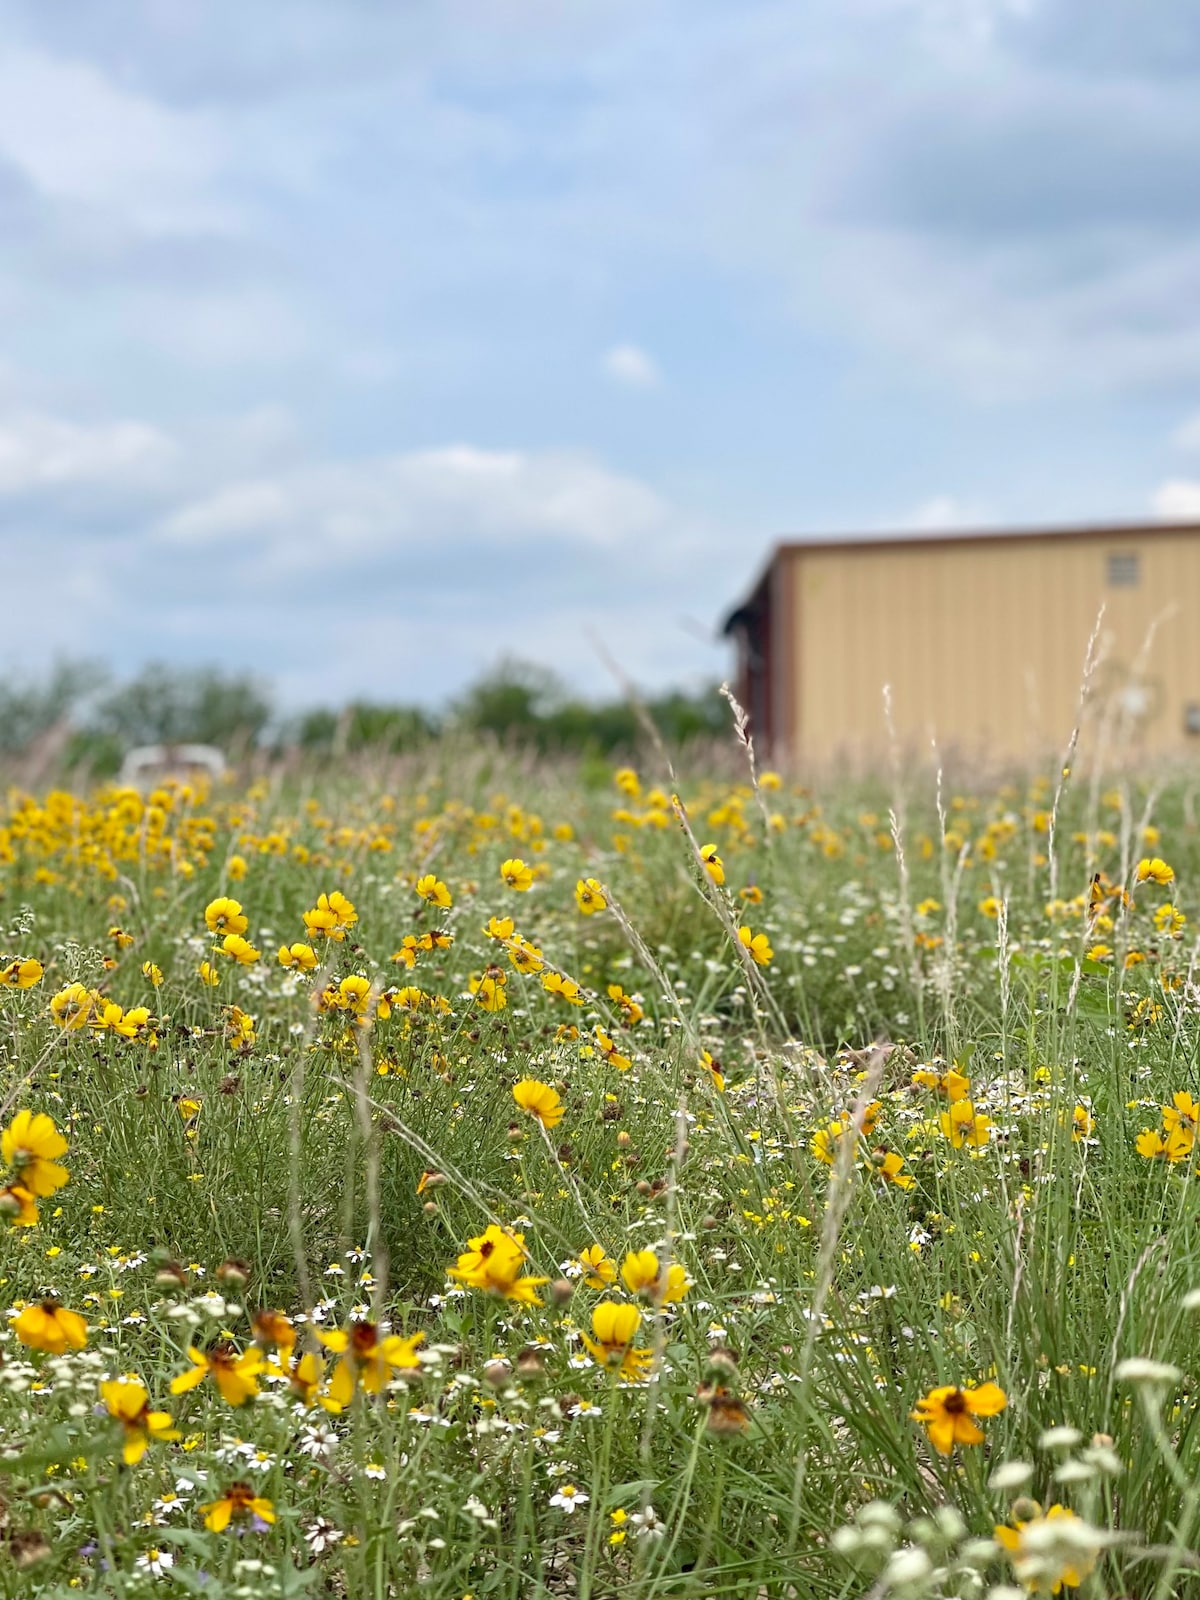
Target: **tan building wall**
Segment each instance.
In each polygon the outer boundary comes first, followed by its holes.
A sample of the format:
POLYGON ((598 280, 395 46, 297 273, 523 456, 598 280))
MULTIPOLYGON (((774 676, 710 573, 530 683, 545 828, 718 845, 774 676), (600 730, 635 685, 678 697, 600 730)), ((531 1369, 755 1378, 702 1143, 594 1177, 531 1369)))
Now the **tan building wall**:
POLYGON ((1102 604, 1105 609, 1089 713, 1093 738, 1103 707, 1119 707, 1135 744, 1150 753, 1188 745, 1188 706, 1200 717, 1200 529, 1149 529, 784 547, 777 554, 774 664, 784 680, 775 694, 773 742, 803 759, 868 756, 886 744, 882 688, 890 683, 895 727, 905 747, 927 753, 932 733, 942 750, 1021 758, 1063 746, 1076 719, 1087 643, 1102 604), (1136 557, 1136 583, 1113 581, 1129 574, 1128 557, 1136 557), (1155 640, 1138 671, 1139 658, 1157 621, 1155 640))

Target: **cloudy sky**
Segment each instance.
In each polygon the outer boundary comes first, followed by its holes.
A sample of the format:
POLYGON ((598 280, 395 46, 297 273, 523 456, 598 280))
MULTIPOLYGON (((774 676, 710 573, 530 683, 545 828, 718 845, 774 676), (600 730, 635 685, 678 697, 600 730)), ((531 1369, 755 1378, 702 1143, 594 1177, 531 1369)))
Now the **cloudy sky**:
POLYGON ((591 693, 607 687, 590 635, 597 634, 643 684, 691 683, 725 670, 725 651, 706 638, 781 534, 1200 514, 1200 6, 1185 0, 475 0, 0 0, 0 667, 34 672, 58 654, 100 654, 125 671, 150 658, 260 669, 292 706, 358 694, 438 702, 507 650, 544 660, 591 693))

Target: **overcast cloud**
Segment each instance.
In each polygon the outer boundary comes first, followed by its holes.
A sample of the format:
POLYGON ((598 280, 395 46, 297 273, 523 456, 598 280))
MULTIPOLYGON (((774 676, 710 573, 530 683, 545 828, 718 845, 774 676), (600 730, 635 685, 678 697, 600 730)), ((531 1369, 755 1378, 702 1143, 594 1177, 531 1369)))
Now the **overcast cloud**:
POLYGON ((61 651, 98 653, 126 671, 149 657, 254 668, 274 676, 289 704, 358 693, 439 701, 506 650, 540 658, 591 692, 607 687, 589 635, 599 634, 644 683, 694 682, 726 670, 724 648, 702 642, 782 534, 1200 513, 1200 10, 1189 0, 757 0, 422 0, 388 8, 361 1, 0 0, 0 542, 4 546, 5 666, 36 669, 61 651))

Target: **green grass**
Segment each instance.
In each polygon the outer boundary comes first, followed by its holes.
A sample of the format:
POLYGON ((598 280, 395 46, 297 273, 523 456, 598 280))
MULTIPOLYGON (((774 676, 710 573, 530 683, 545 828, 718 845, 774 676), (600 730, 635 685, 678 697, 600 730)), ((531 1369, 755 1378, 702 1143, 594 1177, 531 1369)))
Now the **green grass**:
POLYGON ((1135 1145, 1178 1091, 1197 1091, 1193 929, 1154 925, 1164 902, 1195 919, 1200 852, 1183 780, 1160 784, 1151 819, 1141 787, 1071 781, 1057 805, 1048 783, 950 798, 940 821, 932 781, 910 781, 898 860, 884 796, 683 779, 691 837, 662 795, 580 786, 566 767, 441 760, 420 771, 332 773, 302 789, 281 782, 143 807, 128 795, 12 797, 0 823, 0 956, 37 958, 46 973, 31 989, 0 988, 4 1117, 46 1111, 69 1139, 70 1183, 40 1201, 41 1222, 0 1234, 9 1315, 51 1291, 89 1320, 88 1347, 57 1359, 0 1339, 1 1593, 539 1597, 975 1596, 1019 1578, 988 1540, 1021 1495, 1077 1512, 1095 1558, 1085 1597, 1198 1594, 1196 1385, 1198 1157, 1152 1162, 1135 1145), (248 1313, 263 1307, 337 1326, 362 1316, 424 1339, 422 1368, 332 1414, 264 1378, 252 1403, 233 1410, 209 1383, 172 1397, 190 1343, 251 1342, 248 1313), (649 1249, 685 1268, 691 1287, 678 1305, 639 1301, 650 1382, 624 1383, 588 1362, 581 1338, 599 1300, 632 1300, 621 1281, 598 1292, 563 1272, 592 1243, 620 1265, 627 1251, 649 1249), (447 1283, 446 1270, 491 1221, 523 1234, 542 1307, 447 1283), (931 1388, 991 1381, 1009 1398, 979 1443, 939 1455, 909 1413, 931 1388), (136 1372, 182 1434, 126 1468, 97 1383, 136 1372), (151 1007, 158 1040, 55 1026, 48 1000, 76 980, 124 1007, 151 1007), (277 946, 304 939, 303 913, 336 888, 358 911, 344 941, 317 942, 321 971, 299 979, 276 963, 277 946), (314 993, 353 973, 446 1002, 364 1019, 314 1007, 314 993), (987 1142, 955 1149, 939 1123, 950 1102, 912 1080, 927 1065, 968 1075, 987 1142), (582 1007, 553 998, 482 929, 507 914, 548 965, 582 985, 582 1007), (243 968, 215 954, 203 912, 216 895, 237 897, 263 960, 243 968), (240 1479, 274 1504, 274 1526, 209 1532, 199 1510, 240 1479), (526 1076, 556 1087, 565 1115, 547 1135, 512 1100, 526 1076), (812 1154, 814 1134, 878 1101, 866 1138, 844 1137, 832 1169, 812 1154), (506 972, 506 1009, 485 1012, 469 990, 492 961, 506 972), (1096 926, 1087 891, 1095 871, 1133 895, 1096 926), (408 971, 391 960, 406 934, 453 933, 408 971), (739 923, 768 934, 774 959, 757 968, 733 936, 739 923), (1157 1387, 1117 1373, 1134 1356, 1179 1369, 1157 1387), (498 867, 516 855, 540 873, 528 894, 505 888, 498 867), (577 880, 597 878, 613 903, 588 918, 575 905, 577 880), (422 871, 446 881, 454 907, 430 908, 412 888, 422 871), (1165 856, 1177 881, 1134 884, 1140 857, 1165 856), (704 875, 693 845, 714 842, 725 863, 723 889, 704 875), (909 1189, 884 1182, 875 1150, 901 1155, 909 1189), (254 1018, 252 1045, 226 1037, 232 1005, 254 1018), (613 983, 644 1007, 645 1019, 626 1028, 613 983), (633 1064, 622 1072, 606 1060, 597 1026, 633 1064), (202 959, 221 966, 216 989, 196 975, 202 959), (721 1063, 723 1091, 700 1062, 704 1050, 721 1063))

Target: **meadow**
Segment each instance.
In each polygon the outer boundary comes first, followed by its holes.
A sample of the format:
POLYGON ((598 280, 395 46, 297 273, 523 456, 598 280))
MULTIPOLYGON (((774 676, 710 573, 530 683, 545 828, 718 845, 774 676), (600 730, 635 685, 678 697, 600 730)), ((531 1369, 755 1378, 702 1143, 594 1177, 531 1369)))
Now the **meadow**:
POLYGON ((1188 772, 1147 779, 1062 770, 980 788, 914 772, 896 791, 803 787, 777 774, 693 757, 674 780, 651 751, 638 772, 433 746, 405 763, 328 762, 323 771, 196 789, 9 792, 0 814, 0 1217, 0 1594, 680 1599, 684 1597, 1155 1597, 1200 1594, 1200 1434, 1194 1373, 1200 1313, 1196 786, 1188 772))

